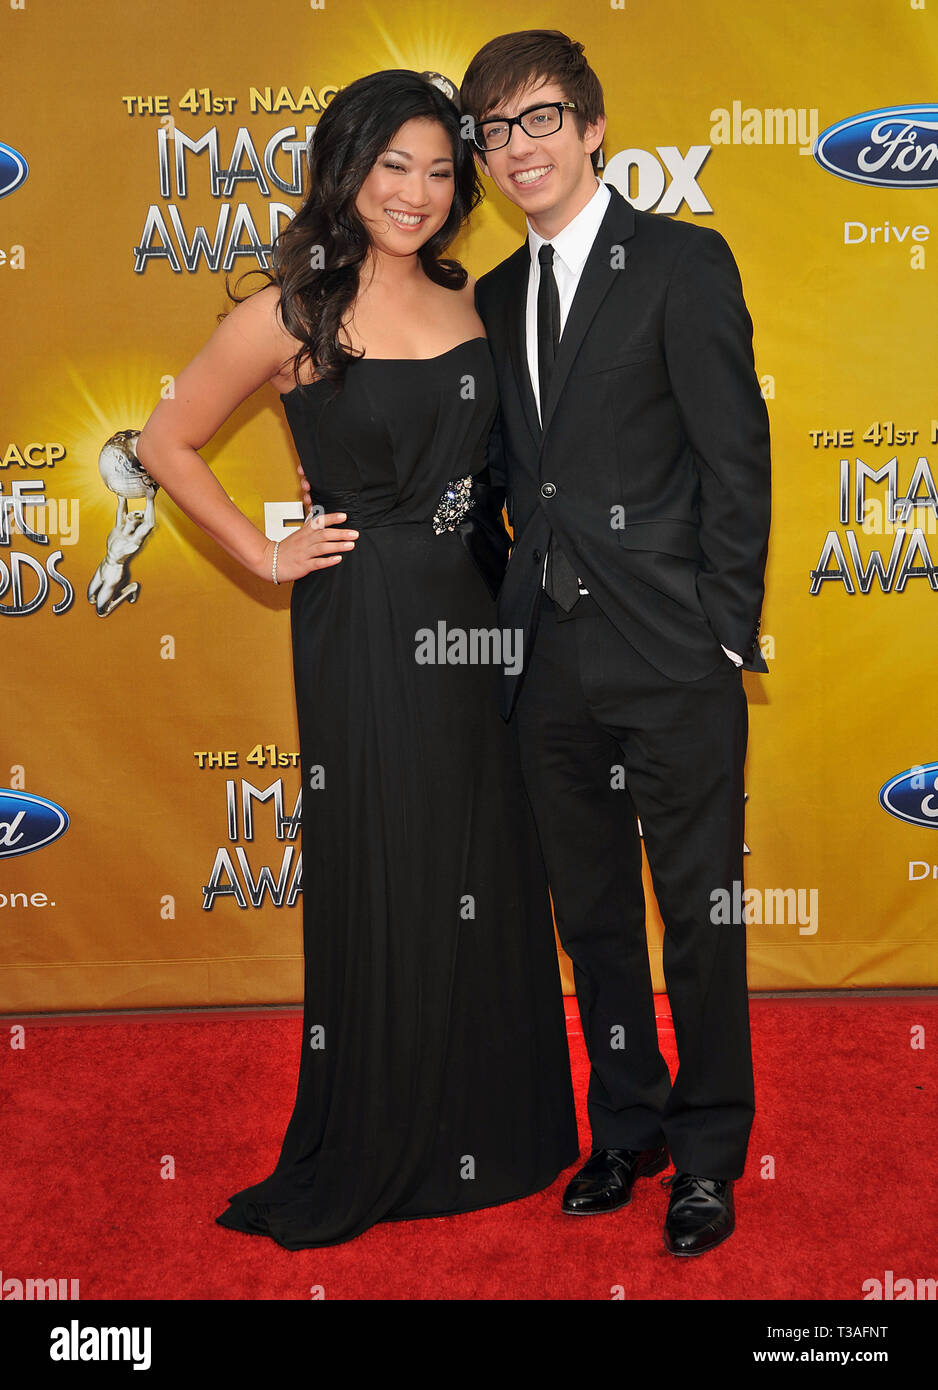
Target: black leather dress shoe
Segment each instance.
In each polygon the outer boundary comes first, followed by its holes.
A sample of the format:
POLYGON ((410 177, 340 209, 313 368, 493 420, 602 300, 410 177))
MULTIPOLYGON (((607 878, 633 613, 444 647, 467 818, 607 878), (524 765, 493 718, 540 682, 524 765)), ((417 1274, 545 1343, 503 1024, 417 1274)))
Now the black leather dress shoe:
POLYGON ((670 1200, 664 1228, 665 1247, 674 1255, 689 1256, 703 1253, 725 1240, 735 1229, 735 1219, 732 1180, 701 1177, 678 1171, 662 1180, 662 1185, 670 1188, 670 1200))
POLYGON ((562 1202, 562 1210, 569 1214, 596 1214, 614 1211, 629 1204, 635 1180, 639 1177, 649 1177, 662 1171, 670 1162, 666 1147, 662 1146, 648 1150, 638 1151, 627 1149, 600 1149, 595 1151, 566 1187, 562 1202))

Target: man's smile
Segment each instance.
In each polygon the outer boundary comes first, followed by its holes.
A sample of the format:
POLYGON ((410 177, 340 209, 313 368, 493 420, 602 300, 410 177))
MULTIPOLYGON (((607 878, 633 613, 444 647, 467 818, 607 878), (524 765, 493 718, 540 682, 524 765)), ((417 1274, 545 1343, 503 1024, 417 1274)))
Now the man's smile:
POLYGON ((522 186, 528 186, 543 181, 553 168, 552 164, 547 164, 516 171, 510 174, 512 180, 522 186))

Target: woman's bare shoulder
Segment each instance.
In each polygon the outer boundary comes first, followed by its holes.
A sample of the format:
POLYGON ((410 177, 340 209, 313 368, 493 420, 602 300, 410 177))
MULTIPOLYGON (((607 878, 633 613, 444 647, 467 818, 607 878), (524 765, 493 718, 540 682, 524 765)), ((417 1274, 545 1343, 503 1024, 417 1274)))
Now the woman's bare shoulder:
POLYGON ((474 296, 476 280, 472 275, 467 272, 467 279, 465 284, 461 289, 457 291, 461 298, 470 304, 474 304, 474 296))
POLYGON ((230 310, 228 316, 233 325, 247 335, 254 337, 261 335, 274 339, 282 339, 287 346, 293 341, 283 324, 280 311, 281 303, 281 293, 279 285, 271 284, 249 295, 230 310))
POLYGON ((467 328, 474 327, 483 337, 485 331, 477 310, 475 294, 476 278, 467 274, 467 281, 464 287, 458 292, 461 309, 465 316, 467 328))
POLYGON ((447 303, 453 306, 455 294, 455 302, 459 305, 460 311, 472 315, 475 310, 475 279, 471 276, 467 276, 467 281, 463 286, 457 289, 450 287, 438 287, 437 292, 441 303, 447 303))
POLYGON ((302 345, 285 327, 281 315, 281 291, 279 285, 271 284, 255 292, 236 305, 227 315, 232 325, 242 336, 275 361, 276 367, 268 380, 278 392, 288 391, 293 385, 292 362, 302 345))

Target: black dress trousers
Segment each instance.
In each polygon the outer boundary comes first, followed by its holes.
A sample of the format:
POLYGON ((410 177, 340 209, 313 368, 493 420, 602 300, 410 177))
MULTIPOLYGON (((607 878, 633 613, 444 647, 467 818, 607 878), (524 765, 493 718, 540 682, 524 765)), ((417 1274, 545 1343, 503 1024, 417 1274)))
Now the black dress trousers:
POLYGON ((666 1141, 676 1167, 703 1177, 737 1178, 743 1171, 754 1109, 744 922, 719 923, 717 890, 725 889, 738 904, 743 877, 744 769, 749 716, 740 671, 728 657, 698 681, 674 682, 644 660, 587 595, 568 616, 543 595, 536 636, 516 707, 523 770, 548 870, 559 936, 573 963, 577 998, 591 1067, 588 1106, 594 1148, 647 1148, 666 1141), (673 1083, 658 1046, 646 934, 638 816, 664 926, 663 965, 680 1064, 673 1083))

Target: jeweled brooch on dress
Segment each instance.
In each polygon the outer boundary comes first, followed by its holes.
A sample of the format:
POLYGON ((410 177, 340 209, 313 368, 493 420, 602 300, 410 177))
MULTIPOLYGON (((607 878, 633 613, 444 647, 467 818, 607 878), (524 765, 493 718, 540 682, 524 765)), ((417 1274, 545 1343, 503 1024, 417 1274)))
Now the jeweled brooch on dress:
POLYGON ((473 478, 469 476, 449 481, 432 519, 434 533, 439 535, 446 531, 452 531, 467 513, 471 505, 471 493, 473 478))

